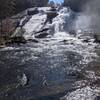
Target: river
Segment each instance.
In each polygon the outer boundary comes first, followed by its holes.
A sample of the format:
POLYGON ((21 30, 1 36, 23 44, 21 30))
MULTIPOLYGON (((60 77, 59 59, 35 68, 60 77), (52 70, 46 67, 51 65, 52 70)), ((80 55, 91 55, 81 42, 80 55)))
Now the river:
MULTIPOLYGON (((96 97, 95 93, 88 84, 88 78, 84 75, 86 75, 86 70, 88 66, 89 63, 97 59, 97 55, 95 51, 95 47, 98 45, 94 42, 94 38, 90 34, 86 34, 81 32, 77 32, 77 34, 71 34, 69 31, 71 27, 72 23, 72 18, 74 21, 73 13, 66 8, 62 8, 59 12, 58 16, 54 18, 52 24, 47 23, 44 27, 53 27, 54 32, 47 37, 45 38, 39 39, 39 43, 29 42, 25 44, 15 45, 14 45, 3 48, 0 49, 0 100, 60 100, 91 100, 96 97), (23 78, 24 77, 25 77, 28 83, 23 86, 23 84, 18 80, 23 78), (82 98, 80 99, 80 97, 79 93, 81 93, 82 98), (88 38, 88 42, 84 41, 88 38)), ((42 26, 44 25, 40 23, 44 23, 46 19, 46 14, 44 13, 45 14, 38 13, 40 14, 33 15, 30 20, 26 23, 24 27, 25 31, 24 36, 27 38, 34 38, 34 36, 33 32, 36 31, 40 30, 42 26)), ((90 75, 90 76, 91 78, 93 74, 89 74, 92 73, 88 71, 86 76, 90 75)), ((45 10, 48 8, 41 8, 39 9, 45 10)), ((95 80, 94 76, 93 76, 92 80, 95 80)))

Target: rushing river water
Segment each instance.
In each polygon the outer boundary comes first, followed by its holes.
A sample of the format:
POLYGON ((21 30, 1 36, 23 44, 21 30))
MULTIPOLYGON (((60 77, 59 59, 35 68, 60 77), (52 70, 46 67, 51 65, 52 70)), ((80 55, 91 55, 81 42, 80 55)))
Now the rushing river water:
MULTIPOLYGON (((45 26, 54 27, 55 33, 48 37, 43 39, 39 39, 39 43, 29 42, 30 43, 20 45, 20 46, 16 45, 9 47, 7 47, 0 49, 0 89, 1 87, 0 94, 0 100, 59 100, 60 98, 65 100, 80 100, 82 99, 71 99, 71 96, 75 97, 75 93, 77 94, 78 92, 84 91, 82 95, 87 94, 86 90, 89 93, 88 98, 93 98, 93 91, 88 87, 83 88, 83 90, 78 91, 75 86, 74 87, 75 82, 83 80, 83 73, 80 71, 86 67, 87 67, 88 63, 94 60, 97 56, 95 52, 95 49, 96 43, 92 42, 94 41, 92 37, 87 34, 81 34, 83 33, 75 34, 71 34, 65 31, 66 27, 71 24, 70 18, 73 19, 71 11, 67 11, 67 8, 64 8, 64 9, 60 11, 58 16, 57 17, 53 19, 53 24, 49 24, 49 23, 45 26), (20 85, 18 79, 24 75, 28 80, 27 81, 27 85, 23 86, 24 87, 18 85, 20 85), (76 92, 69 95, 67 99, 67 97, 61 98, 64 96, 69 92, 75 91, 76 90, 77 90, 76 92), (87 37, 89 38, 89 42, 85 42, 84 39, 88 38, 87 37)), ((46 15, 44 14, 36 14, 38 15, 34 15, 24 27, 26 31, 25 35, 27 39, 29 37, 30 37, 34 38, 33 31, 36 31, 43 26, 40 24, 43 23, 46 19, 46 15)), ((85 99, 84 95, 82 100, 89 100, 91 99, 85 99)))

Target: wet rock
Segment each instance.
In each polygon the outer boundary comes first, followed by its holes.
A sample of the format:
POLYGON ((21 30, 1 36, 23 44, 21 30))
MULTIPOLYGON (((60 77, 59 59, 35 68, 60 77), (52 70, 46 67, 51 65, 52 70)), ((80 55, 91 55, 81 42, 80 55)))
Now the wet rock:
POLYGON ((55 7, 51 7, 51 9, 47 11, 56 11, 56 8, 55 7))
POLYGON ((88 39, 84 39, 83 42, 87 43, 91 41, 87 38, 88 39))
POLYGON ((49 35, 48 34, 47 32, 41 32, 43 33, 39 33, 35 35, 35 38, 45 38, 49 35))
POLYGON ((18 27, 12 35, 13 36, 9 37, 9 41, 8 39, 7 44, 11 44, 18 43, 16 44, 25 43, 27 42, 23 35, 25 32, 26 31, 22 28, 20 27, 18 27))
POLYGON ((64 39, 65 40, 61 41, 65 43, 69 41, 64 39))
POLYGON ((31 8, 27 10, 27 15, 30 15, 28 16, 32 15, 40 13, 39 12, 38 8, 37 7, 35 8, 31 8))
POLYGON ((20 27, 17 27, 13 34, 11 35, 12 39, 14 37, 22 37, 23 36, 25 32, 24 28, 20 27))
POLYGON ((41 30, 35 33, 35 34, 43 32, 47 32, 49 29, 50 28, 45 28, 41 30))
POLYGON ((100 33, 94 35, 95 41, 96 42, 100 43, 100 33))
POLYGON ((26 74, 22 73, 24 74, 22 76, 18 76, 19 85, 23 86, 27 85, 28 81, 26 74))
POLYGON ((19 26, 17 27, 22 27, 30 20, 31 16, 27 16, 23 18, 20 22, 19 26))
POLYGON ((46 12, 47 16, 47 22, 48 20, 51 24, 53 19, 54 18, 58 15, 57 11, 48 11, 46 12))
POLYGON ((40 42, 36 39, 31 39, 31 38, 26 41, 28 41, 36 43, 38 43, 40 42))
POLYGON ((5 44, 12 44, 17 43, 15 44, 26 43, 27 42, 23 36, 14 36, 16 37, 11 37, 7 43, 5 44))
POLYGON ((45 76, 44 76, 42 81, 43 81, 42 85, 44 86, 48 86, 48 84, 45 76))

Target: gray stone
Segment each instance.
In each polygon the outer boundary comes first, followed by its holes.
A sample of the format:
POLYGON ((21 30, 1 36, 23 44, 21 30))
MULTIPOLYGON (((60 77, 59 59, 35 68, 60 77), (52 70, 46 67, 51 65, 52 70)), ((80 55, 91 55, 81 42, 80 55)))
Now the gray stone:
POLYGON ((48 11, 46 12, 47 16, 47 22, 48 20, 51 24, 53 19, 54 18, 58 15, 57 11, 48 11))
POLYGON ((35 38, 46 38, 48 35, 48 33, 44 32, 38 34, 37 35, 36 33, 35 38))
POLYGON ((35 8, 31 8, 27 10, 27 15, 32 15, 40 13, 39 12, 38 8, 36 6, 35 8))

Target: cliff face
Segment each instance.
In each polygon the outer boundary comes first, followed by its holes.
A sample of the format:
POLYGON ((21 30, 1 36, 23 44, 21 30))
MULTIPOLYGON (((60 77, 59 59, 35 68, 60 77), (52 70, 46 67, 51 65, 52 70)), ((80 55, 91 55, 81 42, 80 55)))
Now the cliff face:
POLYGON ((90 0, 64 0, 64 6, 69 6, 72 10, 77 11, 81 11, 83 6, 90 0))

